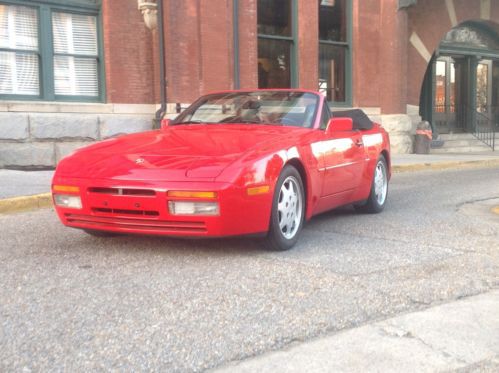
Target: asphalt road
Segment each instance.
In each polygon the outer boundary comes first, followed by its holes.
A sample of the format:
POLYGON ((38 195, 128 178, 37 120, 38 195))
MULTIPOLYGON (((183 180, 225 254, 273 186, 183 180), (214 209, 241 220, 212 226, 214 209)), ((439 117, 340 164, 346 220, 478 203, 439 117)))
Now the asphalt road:
POLYGON ((148 237, 125 236, 105 239, 88 236, 82 232, 63 227, 51 209, 0 217, 0 371, 63 371, 116 370, 200 371, 299 342, 385 318, 499 288, 499 216, 491 213, 489 208, 499 204, 499 169, 485 169, 394 174, 385 212, 378 215, 359 215, 348 208, 322 215, 308 223, 297 246, 289 252, 273 253, 263 251, 258 242, 246 239, 195 241, 148 237))

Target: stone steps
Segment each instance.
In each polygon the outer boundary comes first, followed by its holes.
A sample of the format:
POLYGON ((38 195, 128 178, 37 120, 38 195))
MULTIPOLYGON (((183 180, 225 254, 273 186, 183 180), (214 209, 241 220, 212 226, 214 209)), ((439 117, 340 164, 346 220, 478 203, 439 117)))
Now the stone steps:
POLYGON ((459 153, 467 153, 484 152, 488 152, 492 150, 492 149, 484 144, 483 146, 469 146, 451 147, 447 147, 437 148, 431 149, 430 153, 433 154, 459 153))
MULTIPOLYGON (((484 152, 491 151, 491 148, 476 138, 472 134, 466 133, 461 133, 457 134, 443 134, 439 136, 439 140, 443 140, 444 142, 443 146, 439 148, 432 148, 430 153, 434 154, 457 153, 484 152)), ((497 139, 497 133, 496 136, 497 139)))

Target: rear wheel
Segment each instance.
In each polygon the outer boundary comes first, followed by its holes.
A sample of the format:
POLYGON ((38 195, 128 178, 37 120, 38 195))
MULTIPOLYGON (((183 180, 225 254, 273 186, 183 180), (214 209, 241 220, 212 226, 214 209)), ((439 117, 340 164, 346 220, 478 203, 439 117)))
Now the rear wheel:
POLYGON ((300 174, 293 166, 287 165, 283 170, 277 181, 273 199, 271 215, 270 228, 266 240, 266 245, 269 250, 280 251, 288 250, 297 242, 299 234, 303 225, 305 209, 304 189, 300 174))
POLYGON ((362 212, 371 213, 378 213, 382 211, 386 203, 388 191, 388 170, 387 163, 384 156, 382 154, 378 160, 375 167, 371 189, 370 194, 365 204, 361 205, 354 205, 355 209, 362 212))

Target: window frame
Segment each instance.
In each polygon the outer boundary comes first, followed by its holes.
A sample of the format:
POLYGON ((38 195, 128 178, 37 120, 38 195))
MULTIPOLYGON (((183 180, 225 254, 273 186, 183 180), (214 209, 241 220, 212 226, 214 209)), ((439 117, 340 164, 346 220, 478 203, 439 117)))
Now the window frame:
MULTIPOLYGON (((298 63, 299 53, 297 45, 298 35, 298 7, 297 0, 290 0, 291 10, 291 27, 292 29, 291 36, 286 36, 263 34, 257 33, 257 49, 258 47, 258 43, 260 39, 263 39, 279 41, 287 41, 291 43, 290 50, 290 87, 282 87, 285 88, 298 88, 299 80, 299 74, 298 63)), ((258 16, 257 18, 257 29, 258 27, 258 16)), ((256 4, 258 8, 258 0, 256 4)))
MULTIPOLYGON (((100 103, 105 102, 106 93, 105 80, 105 70, 102 28, 102 23, 101 0, 7 0, 0 0, 0 4, 31 7, 36 9, 38 18, 38 49, 37 53, 39 60, 39 95, 7 94, 0 94, 0 100, 41 101, 100 103), (55 12, 59 12, 92 16, 96 17, 97 45, 97 50, 98 54, 96 58, 97 64, 98 96, 67 95, 56 95, 54 85, 54 72, 53 68, 55 52, 53 44, 52 15, 55 12)), ((8 51, 8 49, 0 48, 0 51, 8 51)))
MULTIPOLYGON (((351 107, 353 99, 352 96, 352 64, 353 60, 352 55, 353 12, 353 0, 345 0, 345 20, 347 24, 346 27, 346 41, 335 41, 320 39, 320 34, 318 40, 319 50, 321 45, 327 45, 344 48, 345 52, 345 101, 329 101, 325 100, 329 105, 334 104, 335 107, 351 107)), ((320 52, 318 52, 318 66, 320 66, 320 52)), ((317 74, 321 74, 319 70, 317 74)), ((319 12, 320 10, 320 4, 319 6, 319 12)))
POLYGON ((324 98, 323 105, 322 109, 320 114, 321 116, 319 124, 319 129, 323 131, 324 131, 327 129, 327 125, 329 121, 332 117, 332 112, 328 104, 328 102, 326 98, 324 98), (324 115, 328 116, 327 117, 327 120, 325 124, 325 126, 323 129, 322 122, 323 124, 324 115))

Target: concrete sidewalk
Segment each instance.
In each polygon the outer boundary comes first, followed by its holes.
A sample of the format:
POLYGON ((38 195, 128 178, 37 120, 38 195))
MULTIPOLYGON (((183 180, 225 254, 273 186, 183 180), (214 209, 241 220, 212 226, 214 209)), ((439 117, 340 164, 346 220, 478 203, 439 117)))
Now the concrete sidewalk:
POLYGON ((394 172, 400 172, 415 171, 427 169, 465 168, 476 167, 499 167, 499 152, 488 152, 467 153, 427 154, 394 154, 392 157, 392 167, 394 172))
MULTIPOLYGON (((24 171, 0 169, 0 213, 12 212, 41 207, 47 207, 51 205, 50 190, 50 185, 53 171, 24 171)), ((436 169, 482 167, 495 167, 499 168, 499 152, 484 152, 482 153, 450 154, 431 154, 425 155, 411 154, 393 155, 392 162, 393 173, 436 169)))
POLYGON ((463 371, 499 372, 499 289, 491 292, 434 307, 423 311, 411 313, 345 331, 323 338, 295 345, 285 350, 272 352, 214 370, 214 372, 310 372, 417 372, 458 370, 463 371))
POLYGON ((49 193, 50 189, 51 181, 54 171, 24 171, 0 169, 0 199, 23 196, 27 196, 44 193, 49 193))

